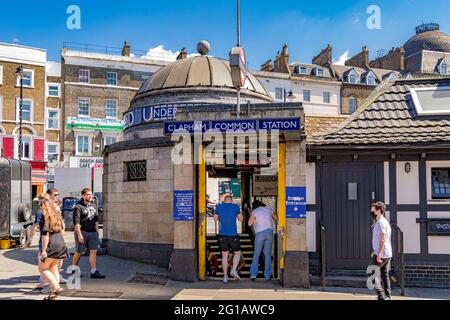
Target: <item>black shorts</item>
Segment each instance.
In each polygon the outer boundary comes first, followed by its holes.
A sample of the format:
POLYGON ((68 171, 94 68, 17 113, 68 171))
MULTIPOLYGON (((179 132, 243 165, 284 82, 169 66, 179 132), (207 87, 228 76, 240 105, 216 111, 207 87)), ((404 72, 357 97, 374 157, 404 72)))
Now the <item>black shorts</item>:
POLYGON ((219 236, 219 242, 220 250, 221 252, 234 251, 232 252, 240 251, 241 249, 240 241, 239 236, 219 236))

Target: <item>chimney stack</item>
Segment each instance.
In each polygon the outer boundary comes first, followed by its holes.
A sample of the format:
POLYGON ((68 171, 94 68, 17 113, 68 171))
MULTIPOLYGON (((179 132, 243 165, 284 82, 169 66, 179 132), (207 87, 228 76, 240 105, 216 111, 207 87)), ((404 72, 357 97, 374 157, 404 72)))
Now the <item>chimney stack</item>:
POLYGON ((177 60, 186 59, 187 57, 187 52, 186 48, 182 48, 182 49, 178 55, 176 59, 177 60))
POLYGON ((129 44, 128 45, 128 41, 125 41, 124 44, 122 51, 122 56, 130 57, 131 55, 131 48, 129 44))

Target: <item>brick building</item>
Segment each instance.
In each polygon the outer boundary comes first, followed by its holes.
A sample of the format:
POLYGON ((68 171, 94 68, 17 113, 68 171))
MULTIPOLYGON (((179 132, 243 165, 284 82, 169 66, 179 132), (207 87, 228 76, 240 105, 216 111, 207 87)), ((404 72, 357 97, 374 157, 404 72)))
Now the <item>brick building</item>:
POLYGON ((313 64, 328 68, 330 75, 340 80, 342 84, 340 96, 341 98, 340 105, 342 114, 351 114, 355 112, 370 95, 379 84, 387 80, 393 80, 397 78, 402 74, 398 71, 386 69, 373 68, 369 61, 369 51, 367 47, 363 47, 361 52, 346 61, 344 66, 333 63, 332 46, 328 45, 321 53, 313 58, 313 64))
POLYGON ((48 184, 51 185, 54 181, 54 169, 60 165, 61 157, 61 143, 62 139, 61 135, 62 123, 61 115, 63 111, 62 96, 62 92, 61 63, 49 61, 46 64, 46 102, 45 117, 46 135, 45 158, 48 164, 48 184))
POLYGON ((23 137, 22 141, 23 151, 23 159, 30 161, 33 169, 33 195, 43 191, 46 183, 45 135, 46 75, 46 61, 47 55, 46 50, 13 44, 1 43, 0 48, 0 144, 3 156, 7 158, 19 158, 19 118, 20 96, 20 79, 16 71, 19 66, 23 65, 24 78, 23 83, 23 137))
POLYGON ((112 144, 121 140, 123 128, 122 119, 123 112, 128 109, 131 101, 143 82, 163 66, 165 62, 133 57, 130 47, 126 41, 120 54, 89 52, 78 51, 63 47, 62 54, 62 77, 64 110, 62 116, 63 124, 61 152, 63 156, 63 166, 76 168, 83 167, 102 167, 102 151, 106 145, 112 144))
POLYGON ((306 132, 312 134, 322 133, 335 127, 348 116, 341 114, 341 89, 342 83, 339 78, 333 76, 328 68, 318 64, 294 63, 289 62, 288 46, 284 45, 281 52, 278 52, 274 62, 270 60, 263 64, 260 71, 254 71, 252 72, 260 81, 276 102, 301 102, 304 107, 306 132))

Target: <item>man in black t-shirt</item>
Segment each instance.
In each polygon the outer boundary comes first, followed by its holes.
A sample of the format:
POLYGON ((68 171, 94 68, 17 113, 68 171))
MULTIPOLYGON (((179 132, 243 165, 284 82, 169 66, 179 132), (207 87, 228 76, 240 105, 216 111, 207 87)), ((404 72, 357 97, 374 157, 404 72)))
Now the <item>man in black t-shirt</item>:
POLYGON ((89 258, 91 278, 96 279, 104 279, 105 277, 96 268, 96 264, 97 248, 100 243, 98 231, 98 216, 97 209, 93 203, 93 194, 91 189, 87 188, 82 190, 82 198, 78 203, 74 209, 73 220, 75 231, 76 252, 73 258, 73 267, 78 266, 79 260, 86 247, 89 252, 89 258))

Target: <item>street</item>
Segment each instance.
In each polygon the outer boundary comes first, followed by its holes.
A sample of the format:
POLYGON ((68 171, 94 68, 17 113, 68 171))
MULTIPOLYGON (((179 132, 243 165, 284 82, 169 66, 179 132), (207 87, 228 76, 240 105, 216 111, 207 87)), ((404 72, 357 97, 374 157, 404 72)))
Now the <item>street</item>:
MULTIPOLYGON (((100 255, 98 259, 98 268, 108 277, 104 280, 89 280, 87 270, 89 269, 87 257, 82 257, 80 266, 82 271, 81 286, 80 290, 67 290, 57 299, 62 300, 116 299, 173 300, 216 300, 220 299, 235 300, 376 300, 375 294, 366 289, 344 288, 327 288, 325 293, 321 288, 301 289, 285 289, 275 281, 268 283, 262 281, 252 282, 246 280, 239 282, 231 282, 226 285, 218 281, 212 281, 192 283, 184 283, 167 280, 167 270, 145 264, 118 259, 107 255, 100 255), (166 279, 164 285, 150 284, 146 275, 159 276, 159 280, 166 279), (142 284, 136 277, 137 282, 129 282, 137 275, 141 275, 142 284)), ((14 249, 0 252, 0 300, 42 300, 47 294, 36 289, 38 283, 37 258, 37 235, 31 247, 26 249, 14 249)), ((405 297, 399 297, 399 290, 394 290, 393 300, 432 299, 450 299, 450 291, 443 289, 421 289, 407 288, 405 297)), ((67 232, 66 238, 71 253, 74 249, 73 232, 67 232)), ((64 265, 65 269, 69 264, 69 260, 66 260, 64 265)))

